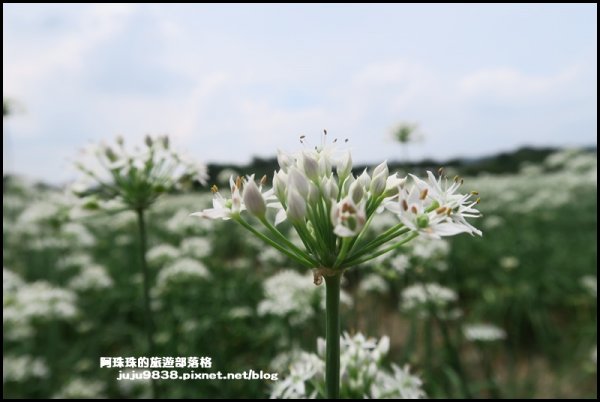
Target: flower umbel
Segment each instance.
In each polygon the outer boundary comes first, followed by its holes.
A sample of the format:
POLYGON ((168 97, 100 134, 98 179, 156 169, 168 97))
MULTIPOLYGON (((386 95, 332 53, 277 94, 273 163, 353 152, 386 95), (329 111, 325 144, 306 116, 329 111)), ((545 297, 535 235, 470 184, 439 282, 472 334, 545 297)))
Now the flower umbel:
MULTIPOLYGON (((306 147, 293 155, 280 151, 277 157, 280 169, 274 172, 272 189, 265 192, 254 181, 254 175, 231 182, 232 199, 224 199, 213 185, 213 207, 192 215, 212 219, 232 219, 265 242, 305 267, 314 269, 314 284, 326 283, 326 336, 325 371, 327 396, 334 399, 340 397, 340 331, 339 309, 340 299, 340 280, 344 270, 361 264, 400 247, 418 236, 437 238, 463 233, 482 234, 465 220, 480 215, 474 207, 479 200, 471 201, 472 194, 461 195, 457 192, 462 180, 457 180, 449 186, 429 173, 429 182, 413 177, 412 186, 407 186, 407 180, 395 174, 391 176, 386 162, 381 163, 370 174, 366 170, 356 177, 352 171, 352 159, 349 151, 339 150, 336 138, 327 144, 327 131, 323 133, 321 146, 309 147, 304 135, 299 140, 306 147), (398 223, 374 237, 367 234, 370 223, 375 215, 382 212, 386 207, 398 217, 398 223), (302 244, 296 244, 276 227, 286 220, 297 233, 302 244), (252 224, 257 221, 264 227, 260 230, 252 224), (269 207, 277 211, 273 217, 268 212, 269 207)), ((276 394, 282 397, 306 396, 304 382, 315 370, 298 370, 293 373, 289 384, 282 382, 276 394)), ((393 377, 382 380, 381 390, 372 394, 378 396, 397 395, 393 384, 409 376, 403 369, 395 368, 393 377)))
POLYGON ((176 188, 188 187, 196 180, 205 185, 208 176, 206 166, 194 161, 188 157, 172 149, 167 136, 150 137, 146 136, 143 147, 127 148, 122 137, 118 137, 112 145, 104 144, 94 145, 83 151, 81 160, 74 165, 84 174, 72 187, 73 192, 81 196, 89 196, 95 198, 115 200, 123 204, 126 208, 135 210, 144 209, 151 205, 159 196, 176 188))
POLYGON ((413 183, 408 183, 407 179, 390 173, 386 162, 380 163, 371 174, 366 170, 356 177, 352 172, 352 159, 349 150, 341 150, 336 139, 328 144, 326 131, 320 146, 309 148, 305 136, 300 137, 305 148, 295 154, 278 151, 279 170, 273 173, 273 189, 262 191, 266 177, 257 185, 252 174, 245 179, 230 179, 231 198, 224 198, 214 185, 212 189, 214 194, 213 207, 193 214, 202 218, 235 220, 266 242, 308 268, 328 267, 341 270, 357 265, 402 245, 417 236, 436 238, 463 233, 482 235, 466 219, 481 216, 475 208, 480 199, 472 200, 476 193, 459 194, 462 179, 456 178, 450 181, 442 174, 437 178, 429 171, 427 181, 410 174, 413 183), (398 216, 399 224, 367 242, 364 234, 373 216, 385 208, 398 216), (303 245, 294 244, 276 227, 287 219, 297 232, 303 245), (265 227, 266 231, 259 231, 251 224, 250 215, 265 227), (268 211, 275 210, 274 218, 268 211))

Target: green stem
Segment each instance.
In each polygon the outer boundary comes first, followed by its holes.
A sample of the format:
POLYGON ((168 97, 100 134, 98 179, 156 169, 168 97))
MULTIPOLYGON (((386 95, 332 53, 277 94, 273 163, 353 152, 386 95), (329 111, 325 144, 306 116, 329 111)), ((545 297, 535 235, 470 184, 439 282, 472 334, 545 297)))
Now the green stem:
POLYGON ((340 388, 340 316, 339 312, 341 273, 329 276, 325 276, 326 290, 326 381, 327 397, 330 399, 338 399, 340 388))
POLYGON ((334 268, 337 268, 344 259, 349 249, 351 242, 350 238, 342 238, 342 243, 340 252, 337 257, 334 264, 334 268))
MULTIPOLYGON (((407 232, 411 230, 407 228, 401 223, 391 228, 368 243, 362 247, 357 241, 351 249, 350 258, 354 259, 369 253, 384 244, 398 236, 407 232), (353 250, 358 249, 358 252, 353 250)), ((364 229, 362 233, 360 234, 364 233, 364 229)))
MULTIPOLYGON (((139 249, 140 253, 140 263, 142 268, 143 278, 143 288, 144 310, 147 342, 148 346, 148 352, 150 356, 156 356, 156 349, 153 337, 154 327, 150 304, 150 284, 149 271, 146 259, 147 239, 144 213, 144 209, 136 209, 138 224, 140 245, 139 249)), ((155 400, 158 396, 158 386, 156 381, 152 379, 151 383, 152 395, 155 400)))
POLYGON ((476 342, 479 350, 481 364, 486 377, 489 392, 492 399, 500 399, 502 398, 500 389, 494 377, 491 358, 489 353, 485 346, 480 343, 482 342, 476 342))
POLYGON ((277 229, 264 217, 259 219, 264 226, 294 252, 302 257, 308 261, 311 261, 316 267, 317 262, 307 253, 296 246, 277 229))
POLYGON ((402 240, 388 247, 378 251, 376 253, 368 255, 364 257, 360 258, 353 258, 347 261, 343 262, 342 267, 348 267, 358 265, 375 258, 390 251, 400 247, 413 239, 418 236, 418 232, 413 232, 402 240))
POLYGON ((270 245, 294 260, 305 266, 310 268, 314 268, 316 266, 312 262, 294 253, 268 237, 253 227, 243 219, 239 217, 232 217, 235 221, 239 223, 245 228, 264 241, 270 245))

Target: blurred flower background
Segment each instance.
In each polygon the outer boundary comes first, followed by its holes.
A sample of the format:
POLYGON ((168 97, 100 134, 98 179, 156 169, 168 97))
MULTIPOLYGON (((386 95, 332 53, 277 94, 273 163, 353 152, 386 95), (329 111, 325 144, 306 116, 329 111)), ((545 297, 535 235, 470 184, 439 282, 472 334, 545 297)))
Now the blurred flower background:
MULTIPOLYGON (((75 164, 80 149, 122 136, 128 144, 143 144, 144 136, 169 134, 170 148, 203 163, 183 163, 201 178, 183 187, 169 185, 147 214, 150 301, 154 317, 156 353, 161 356, 211 356, 214 371, 268 370, 279 373, 279 381, 163 381, 159 390, 165 397, 311 397, 323 386, 323 343, 313 341, 324 333, 324 287, 314 287, 311 273, 233 225, 188 216, 211 205, 211 184, 227 188, 230 175, 271 175, 276 168, 276 150, 296 150, 300 134, 316 145, 323 127, 353 150, 355 175, 386 158, 391 170, 420 173, 444 166, 449 176, 462 175, 467 189, 479 191, 483 216, 476 224, 485 235, 414 243, 348 271, 342 286, 342 326, 350 331, 342 337, 342 395, 349 397, 596 397, 597 247, 597 5, 280 5, 3 5, 3 303, 4 397, 149 397, 152 389, 147 381, 115 381, 117 371, 99 368, 99 356, 146 356, 142 283, 135 213, 112 201, 80 199, 71 190, 81 188, 75 164)), ((373 232, 389 226, 392 216, 383 212, 369 226, 373 232)), ((281 227, 293 242, 300 243, 285 224, 281 227)))

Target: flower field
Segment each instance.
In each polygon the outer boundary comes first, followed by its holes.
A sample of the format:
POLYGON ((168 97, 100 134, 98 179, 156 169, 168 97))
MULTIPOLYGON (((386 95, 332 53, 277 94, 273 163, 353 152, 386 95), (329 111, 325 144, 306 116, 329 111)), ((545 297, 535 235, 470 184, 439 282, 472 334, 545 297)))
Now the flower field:
MULTIPOLYGON (((160 195, 145 207, 146 248, 144 260, 139 257, 138 214, 111 201, 93 203, 68 191, 5 176, 3 199, 3 369, 4 397, 104 398, 109 397, 225 398, 325 397, 325 285, 315 286, 316 276, 291 256, 280 253, 234 222, 199 218, 191 214, 210 208, 209 217, 227 217, 232 207, 226 203, 214 204, 208 185, 196 190, 170 182, 160 182, 160 195), (118 372, 133 368, 100 368, 100 357, 149 357, 148 343, 153 344, 153 355, 164 357, 210 357, 213 366, 195 371, 233 373, 248 370, 278 373, 278 380, 183 381, 179 380, 149 380, 116 380, 118 372), (150 342, 145 307, 145 282, 153 329, 150 342)), ((420 237, 372 260, 355 259, 343 276, 340 297, 341 327, 340 396, 358 398, 467 398, 596 397, 597 279, 597 154, 580 151, 560 151, 539 163, 522 165, 517 173, 485 173, 464 177, 464 189, 477 191, 482 218, 468 222, 476 226, 461 231, 484 235, 433 239, 420 237)), ((342 203, 331 217, 336 235, 357 234, 352 196, 346 204, 342 203)), ((395 225, 393 207, 374 217, 364 237, 369 239, 395 225)), ((300 248, 304 243, 288 220, 277 226, 288 240, 300 248)), ((231 171, 206 180, 228 190, 231 171)), ((288 195, 288 218, 302 209, 293 196, 288 195)), ((270 213, 248 196, 245 200, 252 213, 270 213)), ((423 229, 418 217, 406 217, 406 226, 417 231, 423 229)), ((191 180, 189 162, 177 159, 184 167, 180 176, 191 180)), ((127 172, 144 172, 145 165, 131 166, 127 172)), ((374 182, 382 168, 369 169, 374 182)), ((418 193, 406 197, 418 204, 418 193)), ((449 168, 448 177, 462 174, 449 168)), ((257 195, 261 191, 251 178, 257 195)))

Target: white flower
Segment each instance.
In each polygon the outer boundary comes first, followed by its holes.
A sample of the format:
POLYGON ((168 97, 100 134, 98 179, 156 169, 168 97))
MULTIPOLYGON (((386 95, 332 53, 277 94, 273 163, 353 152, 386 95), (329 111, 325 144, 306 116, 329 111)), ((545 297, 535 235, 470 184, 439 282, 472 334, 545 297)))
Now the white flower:
POLYGON ((196 216, 209 219, 219 219, 228 220, 239 215, 245 208, 240 194, 241 180, 239 177, 235 182, 232 175, 230 178, 230 186, 232 195, 232 199, 225 199, 219 192, 216 186, 214 186, 210 189, 214 192, 213 201, 213 208, 206 209, 200 212, 191 213, 191 216, 196 216))
POLYGON ((513 256, 505 256, 500 259, 499 263, 501 267, 507 270, 511 270, 516 268, 518 267, 520 263, 518 258, 513 256))
POLYGON ((92 265, 81 269, 81 272, 69 282, 69 288, 79 291, 99 290, 111 287, 113 286, 113 281, 105 268, 99 265, 92 265))
POLYGON ((428 305, 434 305, 438 307, 446 307, 448 304, 457 300, 457 294, 451 289, 443 287, 436 283, 429 283, 427 284, 421 284, 413 285, 404 289, 402 293, 402 307, 407 310, 413 310, 417 308, 427 308, 428 305))
POLYGON ((342 199, 339 203, 332 204, 331 215, 331 220, 334 227, 334 233, 340 237, 355 237, 363 228, 366 221, 366 213, 364 203, 357 205, 354 202, 350 197, 342 199))
POLYGON ((376 293, 380 293, 385 294, 388 290, 388 286, 385 280, 381 276, 374 274, 370 274, 361 280, 359 287, 359 291, 365 293, 373 292, 376 293))
POLYGON ((392 212, 396 214, 404 225, 412 230, 419 232, 430 238, 438 239, 444 236, 449 236, 468 231, 463 226, 452 223, 444 213, 446 210, 439 209, 436 211, 427 212, 428 205, 426 202, 426 191, 420 191, 417 186, 413 186, 409 191, 406 189, 401 190, 398 195, 398 201, 387 201, 385 207, 392 212))
POLYGON ((476 324, 463 325, 463 333, 466 339, 470 341, 490 342, 502 340, 506 338, 506 333, 503 329, 491 324, 480 323, 476 324))
POLYGON ((75 189, 77 193, 81 195, 85 194, 84 188, 81 184, 91 185, 88 189, 94 191, 99 189, 103 197, 120 201, 129 209, 147 208, 162 194, 175 188, 187 186, 196 180, 204 184, 207 178, 207 169, 205 165, 196 162, 185 155, 170 149, 167 136, 152 138, 148 136, 143 147, 126 148, 122 138, 118 138, 113 145, 100 144, 91 146, 82 153, 82 159, 75 164, 78 169, 87 179, 79 181, 79 185, 75 189))
POLYGON ((206 279, 210 277, 210 274, 207 268, 201 263, 195 260, 188 258, 181 258, 170 265, 164 268, 158 273, 156 281, 156 288, 159 294, 166 290, 170 286, 176 284, 184 284, 190 282, 190 280, 206 279))
POLYGON ((264 315, 271 314, 273 315, 290 317, 292 324, 298 324, 313 316, 314 312, 313 305, 319 297, 319 288, 314 286, 311 276, 303 275, 291 270, 282 270, 265 281, 263 286, 265 294, 265 299, 258 304, 258 315, 264 315))
MULTIPOLYGON (((47 282, 41 281, 30 283, 19 288, 10 304, 5 306, 5 313, 7 307, 15 311, 16 316, 11 314, 10 316, 15 319, 26 322, 35 320, 46 321, 65 319, 66 320, 74 318, 77 313, 76 301, 77 297, 72 291, 65 289, 56 287, 47 282)), ((8 317, 5 315, 4 317, 5 323, 8 317)))
POLYGON ((36 358, 28 355, 14 356, 7 355, 3 357, 3 383, 10 382, 22 382, 31 379, 39 379, 48 377, 49 373, 49 370, 44 360, 40 358, 36 358))
POLYGON ((201 258, 205 257, 210 254, 212 246, 209 240, 203 237, 190 237, 183 240, 180 245, 180 249, 183 254, 195 258, 201 258))
POLYGON ((82 378, 74 378, 62 387, 54 397, 56 399, 94 399, 103 398, 104 396, 105 385, 101 382, 96 380, 90 380, 82 378))
POLYGON ((410 266, 410 259, 407 255, 403 254, 400 254, 396 256, 389 262, 394 270, 400 274, 401 274, 405 273, 410 266))
POLYGON ((289 369, 289 375, 284 379, 279 381, 275 384, 271 393, 271 399, 294 399, 305 398, 314 399, 317 395, 316 389, 310 393, 307 393, 307 388, 305 383, 318 376, 322 376, 324 372, 325 366, 324 362, 317 356, 313 354, 301 353, 297 361, 292 364, 289 369))
MULTIPOLYGON (((395 364, 391 365, 391 372, 381 364, 389 351, 390 344, 388 336, 384 336, 380 339, 368 338, 359 332, 354 336, 344 333, 341 338, 340 351, 341 383, 340 381, 341 394, 361 399, 390 398, 412 399, 425 397, 421 380, 409 372, 408 366, 401 368, 395 364)), ((324 397, 321 393, 325 388, 324 376, 325 372, 325 353, 326 347, 325 340, 319 337, 317 346, 318 354, 294 353, 290 356, 295 360, 289 365, 289 374, 274 386, 270 398, 309 398, 324 397)))
POLYGON ((597 297, 597 276, 587 275, 583 276, 580 280, 581 285, 588 291, 588 293, 594 297, 597 297))
POLYGON ((393 363, 392 368, 393 373, 391 376, 385 372, 378 372, 375 380, 371 387, 371 397, 374 399, 421 399, 426 397, 423 387, 423 383, 420 378, 410 373, 408 365, 401 368, 393 363))
POLYGON ((174 260, 178 258, 180 254, 179 250, 173 246, 169 244, 160 244, 151 248, 146 254, 146 258, 149 264, 154 265, 161 265, 167 262, 174 260))
POLYGON ((24 283, 23 279, 17 274, 3 266, 3 291, 5 295, 10 292, 14 292, 21 287, 24 283))
POLYGON ((482 234, 465 220, 465 218, 479 216, 479 212, 472 207, 478 202, 468 202, 471 194, 465 196, 454 193, 461 184, 457 181, 444 192, 430 171, 430 183, 424 181, 411 174, 414 184, 409 190, 401 184, 398 195, 385 201, 385 207, 398 216, 402 223, 412 230, 417 231, 428 237, 438 239, 444 236, 451 236, 461 233, 482 234))

